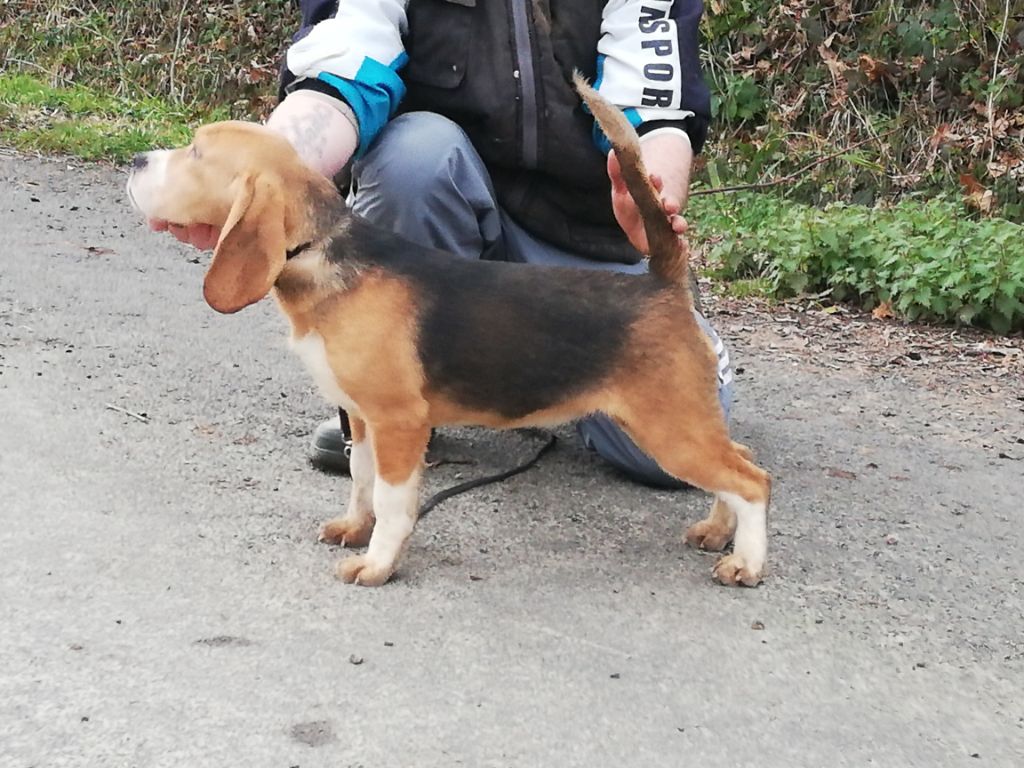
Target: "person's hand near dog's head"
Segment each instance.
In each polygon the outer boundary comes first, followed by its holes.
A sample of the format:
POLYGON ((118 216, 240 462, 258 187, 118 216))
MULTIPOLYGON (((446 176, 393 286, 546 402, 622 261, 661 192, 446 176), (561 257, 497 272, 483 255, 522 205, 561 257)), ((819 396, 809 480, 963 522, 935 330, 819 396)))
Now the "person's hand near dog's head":
MULTIPOLYGON (((267 127, 278 132, 290 141, 305 163, 328 178, 332 178, 343 168, 354 153, 359 140, 355 128, 342 112, 326 103, 315 92, 298 90, 288 95, 271 114, 266 123, 267 127)), ((220 237, 220 229, 207 223, 193 223, 186 225, 160 220, 150 220, 149 225, 153 231, 166 231, 182 242, 203 250, 215 249, 220 237)))
POLYGON ((220 230, 211 225, 207 224, 180 225, 158 219, 149 221, 150 228, 155 232, 169 231, 175 238, 184 243, 189 244, 201 250, 212 250, 219 240, 220 230))

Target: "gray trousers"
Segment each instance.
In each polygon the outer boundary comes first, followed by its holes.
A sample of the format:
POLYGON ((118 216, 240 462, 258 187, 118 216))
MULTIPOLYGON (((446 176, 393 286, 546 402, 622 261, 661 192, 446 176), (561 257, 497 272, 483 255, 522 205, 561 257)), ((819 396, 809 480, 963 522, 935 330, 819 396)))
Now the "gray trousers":
MULTIPOLYGON (((498 206, 488 171, 464 132, 453 122, 435 113, 417 112, 398 116, 385 127, 364 157, 353 165, 351 208, 361 216, 412 241, 443 250, 468 259, 499 259, 531 264, 607 270, 639 275, 647 271, 646 263, 622 264, 593 261, 537 240, 516 223, 498 206)), ((681 483, 667 474, 606 416, 597 413, 579 422, 576 428, 585 445, 637 481, 663 487, 682 487, 681 483)), ((719 357, 719 396, 727 416, 732 402, 732 374, 724 345, 704 318, 697 313, 697 320, 710 338, 719 357)))

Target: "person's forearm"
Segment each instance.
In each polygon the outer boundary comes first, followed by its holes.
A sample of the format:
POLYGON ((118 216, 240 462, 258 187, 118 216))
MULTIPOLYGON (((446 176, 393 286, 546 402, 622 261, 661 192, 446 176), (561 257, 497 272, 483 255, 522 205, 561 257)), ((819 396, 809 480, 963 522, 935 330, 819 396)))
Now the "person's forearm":
POLYGON ((330 179, 341 170, 353 155, 358 144, 358 134, 352 118, 342 110, 337 108, 318 93, 299 90, 288 95, 271 114, 266 123, 267 127, 280 133, 290 141, 305 163, 330 179))
POLYGON ((693 159, 693 151, 688 137, 684 132, 671 130, 663 132, 653 132, 641 139, 641 156, 645 166, 650 174, 660 176, 663 182, 662 193, 663 198, 672 199, 678 202, 680 212, 686 208, 689 192, 690 177, 693 159))

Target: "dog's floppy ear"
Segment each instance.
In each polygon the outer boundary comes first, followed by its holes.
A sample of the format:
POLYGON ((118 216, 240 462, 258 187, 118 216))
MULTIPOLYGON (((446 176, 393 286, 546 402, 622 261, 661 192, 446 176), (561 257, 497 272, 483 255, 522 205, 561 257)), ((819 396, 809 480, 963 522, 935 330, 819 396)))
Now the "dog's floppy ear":
POLYGON ((285 213, 280 190, 270 180, 250 174, 238 179, 235 198, 215 249, 213 259, 204 281, 204 297, 211 308, 222 313, 234 313, 264 298, 273 286, 286 261, 285 213))

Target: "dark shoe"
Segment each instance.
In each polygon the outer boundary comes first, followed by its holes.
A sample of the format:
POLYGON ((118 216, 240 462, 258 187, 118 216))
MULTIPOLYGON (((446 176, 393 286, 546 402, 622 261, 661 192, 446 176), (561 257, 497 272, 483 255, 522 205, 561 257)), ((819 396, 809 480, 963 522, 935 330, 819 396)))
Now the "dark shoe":
POLYGON ((350 471, 350 460, 352 445, 351 431, 347 414, 339 409, 338 417, 330 419, 318 425, 313 436, 310 457, 310 461, 314 467, 322 471, 348 475, 350 471))

